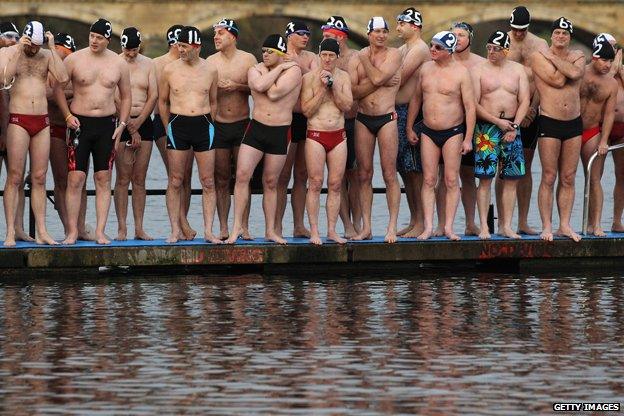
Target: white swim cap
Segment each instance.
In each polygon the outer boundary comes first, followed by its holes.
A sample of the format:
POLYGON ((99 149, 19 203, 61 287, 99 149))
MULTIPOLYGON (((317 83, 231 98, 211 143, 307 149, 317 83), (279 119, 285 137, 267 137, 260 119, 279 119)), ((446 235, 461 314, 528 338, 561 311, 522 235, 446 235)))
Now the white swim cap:
POLYGON ((44 35, 44 29, 42 23, 35 21, 31 21, 24 27, 23 35, 27 36, 31 41, 33 45, 39 46, 43 45, 45 36, 44 35))

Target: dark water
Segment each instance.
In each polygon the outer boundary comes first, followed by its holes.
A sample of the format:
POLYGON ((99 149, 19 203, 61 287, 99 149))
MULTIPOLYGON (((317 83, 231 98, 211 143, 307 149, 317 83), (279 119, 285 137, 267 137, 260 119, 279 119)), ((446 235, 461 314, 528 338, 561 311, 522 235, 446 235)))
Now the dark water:
POLYGON ((512 276, 485 274, 466 277, 438 276, 408 278, 307 280, 251 275, 234 278, 183 277, 138 279, 116 278, 74 281, 34 281, 0 284, 0 412, 14 414, 267 414, 549 414, 555 401, 624 401, 624 280, 620 277, 512 276))

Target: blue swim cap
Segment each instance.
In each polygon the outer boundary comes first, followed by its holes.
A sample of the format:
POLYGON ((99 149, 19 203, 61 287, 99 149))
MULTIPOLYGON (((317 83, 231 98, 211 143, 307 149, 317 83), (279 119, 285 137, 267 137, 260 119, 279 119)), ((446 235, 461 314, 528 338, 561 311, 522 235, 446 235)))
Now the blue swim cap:
POLYGON ((435 34, 432 39, 432 43, 437 43, 450 53, 454 53, 457 43, 457 37, 452 32, 448 31, 442 31, 435 34))

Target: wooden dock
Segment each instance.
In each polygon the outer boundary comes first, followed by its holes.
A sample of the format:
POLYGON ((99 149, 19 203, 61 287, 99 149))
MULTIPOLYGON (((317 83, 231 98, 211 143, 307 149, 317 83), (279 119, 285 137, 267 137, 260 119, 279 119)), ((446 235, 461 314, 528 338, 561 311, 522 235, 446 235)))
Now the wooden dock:
POLYGON ((114 268, 121 267, 154 272, 192 269, 200 272, 248 270, 269 271, 285 269, 297 272, 318 273, 332 268, 361 270, 378 267, 388 271, 405 268, 412 270, 422 265, 447 265, 461 263, 469 267, 485 267, 493 270, 508 271, 541 268, 556 270, 569 269, 577 270, 579 266, 624 268, 624 233, 614 233, 601 238, 587 237, 578 243, 559 237, 552 242, 541 241, 537 236, 528 236, 518 241, 495 236, 490 240, 482 241, 475 237, 465 237, 456 243, 440 237, 424 241, 401 239, 395 244, 385 244, 382 237, 360 242, 350 242, 344 245, 329 243, 318 246, 310 245, 307 239, 289 239, 289 244, 282 246, 259 239, 252 241, 241 241, 234 245, 215 245, 206 243, 199 239, 167 245, 164 240, 114 242, 106 247, 90 242, 80 242, 73 246, 42 246, 21 242, 14 248, 0 248, 0 275, 34 274, 44 276, 43 271, 82 270, 97 270, 102 267, 114 268))

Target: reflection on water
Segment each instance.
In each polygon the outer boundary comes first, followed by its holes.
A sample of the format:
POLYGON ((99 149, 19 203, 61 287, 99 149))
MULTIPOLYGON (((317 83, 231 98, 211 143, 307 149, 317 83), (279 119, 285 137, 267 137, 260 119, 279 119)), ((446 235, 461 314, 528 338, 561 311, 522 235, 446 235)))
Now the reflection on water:
POLYGON ((546 278, 479 275, 463 278, 356 280, 351 279, 311 281, 252 275, 221 280, 196 278, 133 280, 97 280, 68 283, 30 281, 24 284, 0 283, 0 412, 18 414, 48 413, 201 414, 387 413, 454 414, 471 412, 505 414, 550 412, 554 401, 622 401, 624 397, 624 314, 622 278, 546 278))

